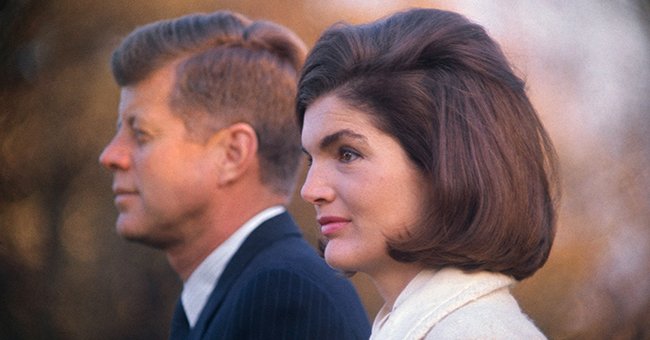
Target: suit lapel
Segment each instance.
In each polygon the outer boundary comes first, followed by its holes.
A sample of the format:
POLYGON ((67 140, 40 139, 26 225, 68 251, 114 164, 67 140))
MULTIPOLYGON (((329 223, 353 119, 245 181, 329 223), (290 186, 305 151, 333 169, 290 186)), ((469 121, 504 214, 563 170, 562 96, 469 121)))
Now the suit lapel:
POLYGON ((264 222, 251 233, 237 251, 224 270, 216 286, 203 309, 195 327, 190 331, 190 339, 200 339, 206 330, 210 322, 219 309, 226 295, 229 291, 236 280, 253 258, 265 248, 277 241, 284 238, 291 237, 300 237, 301 233, 291 217, 287 211, 264 222))
POLYGON ((179 298, 173 315, 171 327, 170 340, 179 340, 186 339, 188 336, 190 328, 185 311, 180 298, 179 298))

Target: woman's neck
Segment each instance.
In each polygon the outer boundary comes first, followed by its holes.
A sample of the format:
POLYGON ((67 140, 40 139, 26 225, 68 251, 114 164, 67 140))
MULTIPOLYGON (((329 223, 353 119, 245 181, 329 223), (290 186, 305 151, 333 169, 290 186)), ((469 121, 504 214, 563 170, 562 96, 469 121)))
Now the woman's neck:
POLYGON ((395 262, 390 266, 385 266, 376 272, 371 272, 367 273, 371 279, 384 301, 384 305, 381 309, 388 311, 392 308, 397 298, 408 284, 423 268, 420 264, 395 262))

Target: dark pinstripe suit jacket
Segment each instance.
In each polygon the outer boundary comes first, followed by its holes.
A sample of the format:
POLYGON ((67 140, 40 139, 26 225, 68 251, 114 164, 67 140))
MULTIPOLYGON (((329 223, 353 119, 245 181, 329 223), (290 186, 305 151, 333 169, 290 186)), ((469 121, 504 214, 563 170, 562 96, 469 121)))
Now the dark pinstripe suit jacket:
MULTIPOLYGON (((367 316, 352 285, 340 274, 331 269, 302 237, 297 227, 288 213, 283 213, 263 223, 247 238, 225 269, 193 329, 186 335, 188 339, 369 339, 370 328, 367 316)), ((183 332, 176 332, 172 324, 172 339, 185 338, 183 332)))

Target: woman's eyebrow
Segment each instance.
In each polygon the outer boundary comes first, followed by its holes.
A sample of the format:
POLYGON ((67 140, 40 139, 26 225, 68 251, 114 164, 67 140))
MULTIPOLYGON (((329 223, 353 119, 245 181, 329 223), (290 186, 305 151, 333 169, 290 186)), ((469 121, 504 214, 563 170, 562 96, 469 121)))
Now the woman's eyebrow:
POLYGON ((331 134, 324 137, 321 141, 319 145, 320 149, 326 149, 343 138, 347 138, 356 139, 367 143, 367 138, 364 136, 353 131, 349 129, 343 129, 331 134))

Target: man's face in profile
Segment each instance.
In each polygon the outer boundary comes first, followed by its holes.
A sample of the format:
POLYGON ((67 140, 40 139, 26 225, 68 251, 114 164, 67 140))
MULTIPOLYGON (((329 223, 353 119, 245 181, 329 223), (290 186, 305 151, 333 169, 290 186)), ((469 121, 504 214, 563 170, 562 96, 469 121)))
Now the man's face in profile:
POLYGON ((121 92, 117 132, 100 156, 100 163, 113 173, 114 202, 119 214, 116 225, 118 234, 127 239, 144 243, 162 249, 172 247, 187 238, 190 233, 196 233, 191 227, 200 224, 208 209, 217 185, 215 164, 209 156, 209 144, 199 143, 191 139, 183 120, 170 109, 169 100, 173 82, 174 70, 173 66, 166 66, 134 86, 124 87, 121 92))

